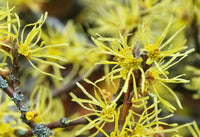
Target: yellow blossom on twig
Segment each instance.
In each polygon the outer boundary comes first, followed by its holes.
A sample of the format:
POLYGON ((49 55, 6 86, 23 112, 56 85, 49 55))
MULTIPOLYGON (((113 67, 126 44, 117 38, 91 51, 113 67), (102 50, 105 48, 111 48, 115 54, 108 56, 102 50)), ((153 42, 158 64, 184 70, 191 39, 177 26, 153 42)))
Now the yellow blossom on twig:
MULTIPOLYGON (((88 98, 89 99, 83 99, 79 98, 75 95, 72 93, 69 94, 72 96, 72 101, 73 101, 77 102, 80 106, 87 110, 91 111, 91 113, 79 117, 77 118, 84 117, 89 121, 89 124, 88 124, 79 130, 77 131, 77 135, 81 134, 84 131, 88 130, 96 126, 97 125, 102 127, 106 124, 104 123, 109 123, 114 121, 116 113, 116 106, 117 106, 116 102, 121 95, 117 95, 119 96, 114 99, 116 100, 110 101, 108 102, 101 89, 92 82, 86 79, 85 80, 86 82, 93 85, 94 87, 94 97, 85 90, 83 86, 78 83, 77 84, 77 85, 83 92, 88 98), (93 120, 89 117, 93 116, 97 117, 93 120), (87 104, 89 105, 86 105, 87 104)), ((93 134, 96 134, 100 131, 97 131, 97 132, 93 134)), ((72 119, 71 121, 73 121, 72 119)))
MULTIPOLYGON (((50 48, 57 47, 58 49, 61 45, 62 46, 67 44, 48 45, 43 46, 45 42, 43 40, 39 46, 36 45, 40 42, 39 41, 41 36, 41 28, 45 21, 47 17, 47 11, 44 16, 43 14, 40 19, 35 23, 29 24, 24 27, 21 33, 21 37, 19 37, 19 30, 17 30, 16 26, 13 26, 14 30, 16 34, 16 37, 18 49, 18 53, 24 56, 26 59, 31 65, 34 68, 40 72, 44 74, 59 79, 63 79, 59 76, 57 76, 44 71, 39 69, 34 63, 35 62, 57 67, 63 69, 65 68, 55 62, 53 62, 46 60, 44 60, 39 58, 57 59, 55 60, 66 61, 61 57, 57 56, 48 54, 43 54, 44 51, 50 48), (27 35, 24 40, 25 31, 28 27, 32 27, 32 29, 27 35), (33 60, 34 62, 32 62, 33 60)), ((18 26, 20 26, 20 23, 18 19, 18 26)))
POLYGON ((156 41, 155 43, 151 43, 149 38, 149 34, 151 22, 147 25, 147 29, 145 24, 140 29, 140 33, 142 42, 144 46, 144 52, 148 52, 147 53, 148 58, 146 62, 147 64, 151 64, 156 61, 162 60, 165 57, 169 56, 173 56, 173 54, 183 50, 187 48, 184 45, 186 41, 187 40, 185 40, 178 45, 173 45, 172 42, 177 35, 184 29, 184 26, 181 28, 176 32, 170 38, 166 40, 165 39, 170 27, 171 27, 173 19, 173 17, 171 17, 168 24, 160 36, 157 36, 156 41), (142 34, 143 33, 145 34, 142 34))

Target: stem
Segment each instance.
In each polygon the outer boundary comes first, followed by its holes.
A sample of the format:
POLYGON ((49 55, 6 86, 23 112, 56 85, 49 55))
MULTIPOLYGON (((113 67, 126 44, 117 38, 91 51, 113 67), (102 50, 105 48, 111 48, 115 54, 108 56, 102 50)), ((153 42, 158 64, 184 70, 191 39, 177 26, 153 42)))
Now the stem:
MULTIPOLYGON (((22 109, 21 108, 26 106, 24 105, 23 101, 18 101, 16 104, 17 108, 20 110, 21 114, 21 118, 26 120, 22 121, 24 122, 31 128, 35 128, 37 124, 33 122, 28 121, 25 116, 25 115, 27 111, 25 111, 22 109)), ((19 95, 19 93, 13 91, 12 88, 8 87, 7 86, 4 90, 5 93, 11 98, 15 97, 14 96, 14 94, 17 95, 19 95)), ((0 76, 1 79, 3 77, 1 76, 0 76)))
POLYGON ((123 127, 124 123, 126 119, 126 117, 128 114, 130 108, 132 104, 131 101, 130 94, 132 90, 132 87, 133 79, 134 78, 130 77, 128 85, 128 88, 126 93, 124 97, 123 106, 121 110, 120 116, 119 119, 119 131, 121 131, 123 127))
MULTIPOLYGON (((61 120, 50 123, 45 125, 45 127, 46 127, 52 130, 52 129, 61 128, 65 128, 71 126, 83 124, 87 124, 90 122, 85 118, 81 118, 70 122, 66 124, 61 122, 61 120)), ((31 129, 29 130, 22 136, 20 137, 26 137, 34 135, 33 134, 31 129)), ((91 117, 91 119, 95 119, 95 117, 91 117)))
POLYGON ((14 78, 12 81, 13 81, 13 86, 14 92, 15 90, 19 85, 20 83, 17 77, 19 68, 19 64, 18 64, 20 56, 20 53, 19 55, 16 47, 14 47, 13 51, 12 49, 13 63, 12 70, 12 74, 14 78))

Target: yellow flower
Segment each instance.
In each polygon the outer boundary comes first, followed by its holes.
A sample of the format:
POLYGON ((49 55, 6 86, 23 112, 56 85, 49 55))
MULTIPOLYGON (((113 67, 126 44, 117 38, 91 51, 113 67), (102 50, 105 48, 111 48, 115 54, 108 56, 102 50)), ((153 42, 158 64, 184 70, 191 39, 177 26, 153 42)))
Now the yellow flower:
POLYGON ((106 137, 147 137, 145 136, 153 137, 157 135, 155 134, 159 134, 172 133, 178 131, 178 129, 175 129, 177 128, 172 126, 177 126, 177 124, 168 124, 164 122, 163 122, 160 120, 166 119, 173 116, 173 114, 163 117, 159 118, 158 116, 161 111, 161 109, 158 109, 159 100, 158 102, 156 99, 156 97, 153 104, 149 106, 148 107, 148 103, 149 97, 144 97, 146 98, 141 98, 133 101, 137 104, 134 104, 134 107, 142 109, 142 111, 141 113, 137 113, 130 109, 122 128, 123 129, 119 129, 119 124, 120 108, 115 114, 115 126, 110 135, 103 130, 102 127, 95 124, 93 125, 99 130, 97 131, 101 131, 106 137), (167 126, 171 129, 165 129, 162 127, 167 126))
POLYGON ((177 109, 168 101, 162 97, 161 98, 162 92, 166 94, 166 92, 169 92, 169 96, 170 94, 175 100, 180 108, 182 108, 182 106, 177 96, 172 89, 165 84, 166 83, 188 83, 189 81, 182 78, 181 77, 185 75, 183 74, 181 74, 177 76, 170 78, 168 76, 169 72, 167 70, 178 63, 186 57, 192 52, 194 51, 194 49, 190 49, 192 50, 189 50, 184 53, 177 53, 172 56, 172 58, 166 61, 164 60, 158 62, 155 62, 155 66, 148 69, 145 73, 145 85, 147 92, 151 92, 155 94, 163 105, 169 110, 173 112, 174 111, 177 109))
MULTIPOLYGON (((134 95, 137 99, 138 95, 138 87, 142 93, 144 92, 145 84, 144 85, 145 80, 145 76, 143 67, 144 65, 144 61, 140 53, 140 47, 138 42, 136 48, 134 43, 130 47, 127 42, 127 37, 123 38, 121 35, 121 39, 109 38, 104 38, 100 37, 96 40, 97 39, 92 38, 94 42, 101 51, 98 52, 101 53, 107 54, 111 56, 114 56, 113 60, 109 61, 102 61, 98 63, 101 64, 114 65, 111 71, 107 74, 95 82, 97 83, 104 80, 104 79, 109 78, 115 87, 115 83, 112 80, 122 78, 127 84, 131 77, 133 80, 133 89, 135 93, 134 95), (111 45, 113 45, 111 47, 107 47, 105 43, 102 42, 107 42, 111 45), (135 75, 137 72, 138 76, 135 75)), ((124 86, 127 88, 128 84, 124 86)), ((127 90, 123 90, 124 93, 127 90)))
MULTIPOLYGON (((33 53, 37 49, 38 51, 38 48, 37 48, 33 50, 30 49, 33 48, 37 44, 40 39, 41 28, 43 24, 47 17, 47 13, 46 12, 44 18, 42 14, 41 18, 35 23, 26 25, 23 29, 21 35, 21 40, 17 37, 19 37, 19 32, 15 26, 14 29, 16 34, 18 47, 18 53, 22 54, 28 61, 31 57, 32 55, 32 51, 33 53), (33 26, 32 30, 30 31, 25 40, 24 42, 24 32, 27 27, 30 27, 28 26, 33 26)), ((42 47, 44 43, 42 42, 40 45, 40 47, 42 47)), ((19 22, 18 24, 20 24, 19 22)))
MULTIPOLYGON (((72 96, 72 101, 73 101, 77 102, 80 106, 87 110, 91 111, 91 113, 78 117, 77 119, 84 117, 89 121, 89 124, 88 124, 79 130, 77 131, 76 135, 78 135, 82 133, 84 131, 91 129, 91 128, 101 126, 101 128, 106 124, 104 123, 109 123, 114 121, 116 113, 116 106, 117 106, 116 102, 119 98, 121 95, 121 94, 116 97, 113 101, 109 101, 109 103, 106 98, 101 89, 92 82, 86 79, 85 80, 86 82, 93 85, 94 87, 94 96, 93 96, 86 91, 83 86, 81 86, 78 82, 77 85, 83 92, 88 98, 89 99, 83 99, 79 98, 75 95, 72 93, 69 94, 72 96), (91 121, 90 116, 96 117, 93 121, 92 119, 91 121)), ((96 134, 100 131, 97 131, 97 132, 93 134, 96 134)), ((71 121, 73 121, 72 119, 71 121)))
POLYGON ((99 39, 96 39, 92 38, 97 47, 98 47, 101 49, 100 53, 104 53, 109 55, 113 55, 114 56, 113 61, 102 61, 98 63, 101 64, 114 64, 113 71, 110 72, 106 77, 108 76, 114 79, 122 77, 122 78, 126 79, 128 73, 133 71, 136 70, 140 70, 143 74, 143 70, 141 68, 141 63, 143 60, 142 58, 135 54, 135 48, 134 50, 132 46, 136 46, 134 45, 128 46, 127 41, 127 37, 123 38, 122 39, 122 35, 120 40, 113 38, 107 38, 99 37, 99 39), (104 42, 106 42, 108 41, 111 46, 112 44, 112 47, 111 48, 106 46, 104 42), (115 76, 113 75, 118 73, 120 72, 121 73, 115 76), (116 68, 119 66, 121 68, 116 68), (103 42, 101 42, 102 40, 103 42))
POLYGON ((168 124, 164 122, 161 121, 164 119, 166 119, 173 116, 173 114, 167 115, 163 117, 158 117, 161 111, 161 109, 158 109, 158 107, 159 101, 157 101, 157 97, 153 97, 154 102, 152 105, 148 106, 148 98, 141 100, 144 104, 143 107, 142 105, 143 110, 141 114, 137 113, 132 110, 130 110, 128 116, 126 117, 129 117, 129 121, 131 121, 132 122, 127 122, 127 126, 125 127, 130 137, 140 137, 147 136, 152 137, 156 136, 157 133, 163 134, 168 133, 172 133, 177 131, 178 130, 173 127, 178 125, 176 123, 170 124, 168 124), (168 126, 169 129, 167 129, 161 128, 164 126, 168 126), (139 119, 135 121, 135 117, 139 117, 139 119))
POLYGON ((172 24, 173 17, 171 17, 168 24, 165 29, 160 36, 157 36, 156 41, 155 43, 151 43, 149 37, 150 27, 151 23, 148 24, 146 29, 146 25, 142 25, 144 26, 140 28, 140 34, 142 42, 144 46, 144 52, 146 52, 148 57, 147 61, 146 62, 147 64, 151 64, 154 62, 164 59, 164 57, 171 56, 173 56, 173 54, 183 50, 186 49, 186 46, 182 46, 185 44, 186 40, 185 40, 177 45, 173 45, 172 41, 173 41, 176 36, 185 28, 183 27, 181 28, 170 37, 169 39, 165 40, 165 38, 172 24), (142 34, 143 33, 145 34, 142 34))
MULTIPOLYGON (((14 31, 16 34, 16 38, 18 49, 18 53, 24 56, 26 59, 31 65, 34 68, 40 72, 44 74, 58 79, 63 79, 59 76, 57 76, 44 71, 39 69, 32 61, 39 63, 45 64, 50 66, 54 66, 58 68, 64 69, 64 67, 60 65, 55 62, 53 62, 46 60, 41 59, 39 58, 53 59, 61 61, 65 61, 64 59, 58 56, 48 54, 44 54, 44 51, 48 49, 57 47, 58 49, 61 45, 62 46, 67 44, 48 45, 43 46, 45 42, 41 42, 40 46, 36 46, 39 42, 41 35, 41 28, 45 21, 47 17, 47 11, 44 16, 42 15, 40 19, 35 23, 29 24, 24 27, 21 33, 21 37, 19 37, 19 30, 17 30, 16 26, 13 26, 14 30, 14 31), (28 33, 26 37, 24 37, 25 31, 28 27, 32 27, 31 31, 28 33)), ((20 23, 18 19, 18 26, 20 26, 20 23)))
POLYGON ((30 111, 26 113, 26 119, 32 122, 35 122, 35 117, 39 116, 38 115, 38 112, 36 111, 30 111))

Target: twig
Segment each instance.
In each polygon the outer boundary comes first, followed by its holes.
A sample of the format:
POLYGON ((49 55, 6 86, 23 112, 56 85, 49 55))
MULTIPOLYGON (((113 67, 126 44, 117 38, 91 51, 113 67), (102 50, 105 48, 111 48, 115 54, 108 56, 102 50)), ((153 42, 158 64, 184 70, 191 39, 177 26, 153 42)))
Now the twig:
POLYGON ((130 108, 132 104, 130 98, 130 94, 132 90, 132 84, 133 86, 132 82, 133 84, 133 79, 134 78, 130 77, 128 85, 128 88, 126 93, 124 97, 123 106, 121 110, 119 121, 119 130, 120 132, 124 124, 126 117, 128 114, 130 108))
POLYGON ((19 67, 20 69, 18 62, 19 62, 20 54, 18 54, 17 46, 15 46, 12 50, 13 61, 12 70, 12 75, 13 79, 12 80, 13 84, 12 82, 13 86, 12 84, 14 91, 18 86, 19 88, 20 81, 19 83, 18 76, 17 78, 19 67))
POLYGON ((0 77, 0 87, 11 99, 16 105, 21 114, 20 119, 21 117, 22 122, 28 125, 32 130, 33 134, 37 136, 38 137, 45 136, 43 137, 48 137, 53 134, 52 133, 47 127, 44 127, 44 124, 38 124, 33 121, 30 120, 30 122, 26 117, 26 115, 29 110, 28 109, 23 102, 24 101, 23 94, 21 94, 20 85, 19 85, 20 83, 17 76, 19 68, 18 62, 21 55, 19 54, 18 53, 16 46, 12 49, 13 61, 12 72, 13 73, 9 75, 9 79, 11 80, 11 85, 8 85, 8 80, 3 78, 1 74, 0 77))
MULTIPOLYGON (((43 135, 45 134, 46 136, 44 137, 47 137, 51 135, 53 133, 49 130, 57 128, 64 128, 70 126, 81 124, 86 124, 90 122, 85 118, 81 118, 70 122, 66 122, 69 120, 66 118, 62 118, 58 121, 53 122, 45 125, 46 124, 38 124, 34 122, 32 122, 26 119, 26 113, 28 112, 28 108, 26 108, 23 102, 23 96, 20 92, 16 92, 11 89, 6 82, 7 81, 3 79, 1 75, 0 76, 0 86, 4 91, 15 103, 17 107, 20 111, 21 112, 21 116, 22 122, 26 123, 31 129, 27 131, 24 135, 19 135, 22 136, 32 136, 34 132, 35 132, 38 137, 40 137, 41 133, 43 135), (42 128, 42 133, 41 131, 42 128)), ((96 118, 91 116, 91 119, 95 119, 96 118)))
MULTIPOLYGON (((61 128, 65 128, 71 126, 83 124, 88 124, 89 122, 86 118, 82 118, 72 121, 68 123, 67 124, 68 119, 66 118, 62 118, 58 121, 57 121, 44 125, 46 127, 52 130, 52 129, 61 128)), ((32 136, 33 135, 32 130, 28 130, 22 137, 32 136)), ((91 119, 95 119, 95 117, 91 117, 91 119)))
MULTIPOLYGON (((63 94, 64 93, 65 93, 72 90, 75 86, 76 84, 76 82, 81 82, 82 81, 84 77, 83 76, 85 75, 79 75, 81 76, 77 76, 74 80, 73 78, 73 82, 72 80, 69 84, 64 84, 58 89, 56 89, 52 90, 53 96, 53 98, 55 98, 63 94)), ((97 72, 104 66, 102 65, 98 65, 98 67, 97 65, 93 71, 93 73, 97 72)))
MULTIPOLYGON (((37 124, 33 122, 28 121, 25 116, 26 112, 28 112, 28 110, 25 106, 23 102, 23 95, 20 93, 13 91, 12 88, 8 87, 10 86, 4 87, 1 86, 1 87, 6 94, 14 101, 17 107, 20 111, 21 113, 21 117, 20 117, 24 123, 26 123, 29 127, 33 129, 34 128, 35 128, 37 124)), ((1 81, 1 85, 3 81, 4 82, 6 81, 1 77, 3 76, 0 76, 1 81)), ((6 84, 5 82, 4 86, 6 84)))

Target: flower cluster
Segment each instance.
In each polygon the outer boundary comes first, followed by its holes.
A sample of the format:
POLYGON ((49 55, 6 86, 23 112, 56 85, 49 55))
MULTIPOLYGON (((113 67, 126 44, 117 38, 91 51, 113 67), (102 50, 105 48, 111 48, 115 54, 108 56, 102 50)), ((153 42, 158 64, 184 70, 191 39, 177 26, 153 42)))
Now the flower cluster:
MULTIPOLYGON (((173 41, 182 30, 184 27, 180 29, 171 36, 167 35, 172 24, 173 17, 171 17, 166 27, 159 37, 158 35, 155 42, 153 44, 149 37, 151 23, 147 25, 149 27, 142 26, 139 30, 140 38, 135 42, 130 42, 130 37, 121 34, 120 38, 106 38, 98 35, 98 38, 92 38, 96 46, 100 49, 99 53, 104 53, 108 55, 109 59, 98 63, 101 64, 114 65, 109 73, 95 82, 96 83, 103 81, 107 78, 112 81, 116 79, 121 79, 124 83, 111 102, 102 104, 106 100, 100 98, 95 89, 95 98, 91 95, 79 84, 77 84, 78 86, 90 100, 77 98, 73 93, 70 93, 72 97, 72 101, 75 101, 84 108, 93 112, 83 116, 89 121, 89 124, 78 131, 78 134, 93 127, 97 128, 96 134, 100 131, 109 137, 109 135, 102 129, 107 122, 115 122, 116 130, 112 132, 110 136, 156 136, 156 134, 163 135, 166 133, 172 133, 177 131, 179 127, 173 127, 170 129, 164 129, 163 126, 171 126, 170 124, 162 122, 162 119, 169 118, 173 115, 166 116, 163 118, 159 118, 158 116, 162 110, 158 108, 158 104, 162 104, 166 109, 173 113, 177 110, 175 105, 172 104, 169 99, 163 96, 163 94, 167 94, 172 97, 180 108, 183 108, 176 94, 167 84, 170 83, 188 83, 189 81, 182 78, 183 74, 170 78, 168 77, 169 72, 168 70, 189 55, 195 49, 190 49, 186 51, 185 40, 178 45, 174 45, 173 41), (131 98, 132 102, 139 102, 140 106, 144 107, 143 113, 139 114, 133 111, 131 107, 135 103, 130 103, 131 105, 127 105, 131 98), (147 96, 159 101, 154 101, 154 104, 149 107, 145 106, 150 102, 146 100, 147 96), (125 112, 120 112, 119 110, 127 112, 125 120, 124 122, 122 118, 125 112), (125 97, 122 105, 118 104, 124 95, 125 97), (139 116, 139 120, 135 121, 135 116, 139 116), (83 103, 89 103, 88 107, 83 103), (95 115, 95 118, 91 118, 91 115, 95 115), (127 106, 131 109, 127 111, 127 106), (126 95, 130 97, 127 100, 126 95), (154 110, 149 113, 150 109, 154 110), (123 126, 119 125, 123 122, 123 126)), ((88 83, 92 84, 96 87, 102 96, 103 94, 102 90, 93 83, 86 80, 88 83)), ((176 124, 172 124, 173 126, 177 126, 176 124)))
POLYGON ((192 49, 184 53, 180 53, 186 48, 182 43, 173 48, 171 47, 170 43, 175 37, 182 29, 178 31, 172 36, 167 40, 165 40, 166 35, 169 30, 170 25, 172 21, 172 17, 167 26, 162 34, 157 39, 155 43, 153 44, 150 43, 147 36, 147 45, 144 41, 144 35, 142 35, 143 46, 140 46, 140 42, 134 43, 130 46, 128 46, 127 41, 127 37, 121 39, 121 40, 109 38, 109 39, 101 37, 97 39, 93 39, 96 45, 106 54, 114 56, 113 60, 99 62, 102 64, 113 64, 115 65, 110 73, 105 76, 101 79, 96 82, 98 82, 108 77, 114 79, 122 78, 125 80, 129 80, 127 77, 129 73, 133 78, 133 87, 135 99, 136 98, 143 96, 146 94, 153 93, 157 95, 161 102, 168 110, 173 111, 177 109, 167 101, 161 97, 160 98, 159 92, 157 89, 158 85, 160 85, 170 93, 175 99, 180 108, 182 108, 179 100, 175 93, 164 83, 186 83, 190 82, 180 77, 184 75, 180 75, 170 78, 167 76, 169 72, 167 70, 179 62, 194 50, 192 49), (111 43, 112 47, 108 47, 101 41, 107 41, 111 43), (164 48, 167 51, 160 51, 164 48), (170 57, 170 59, 166 59, 166 57, 170 57), (162 43, 164 39, 166 42, 162 43))
POLYGON ((195 55, 200 51, 199 44, 199 26, 200 20, 199 11, 200 3, 196 0, 191 1, 185 0, 106 0, 96 1, 90 0, 72 1, 68 4, 76 7, 66 8, 69 13, 58 13, 63 10, 45 11, 43 9, 53 9, 58 5, 62 6, 70 1, 33 0, 0 0, 0 108, 0 136, 27 136, 34 135, 38 137, 61 136, 81 136, 85 134, 89 136, 124 137, 163 137, 167 136, 178 137, 191 135, 195 137, 200 136, 200 130, 196 122, 183 123, 188 120, 176 119, 179 109, 183 109, 185 105, 191 104, 195 107, 192 101, 187 100, 185 104, 181 102, 182 91, 187 92, 192 89, 194 93, 193 97, 198 99, 200 94, 199 85, 199 58, 190 53, 197 51, 195 55), (57 14, 66 14, 67 22, 58 20, 57 14), (76 15, 72 13, 77 6, 82 6, 80 12, 76 11, 76 15), (177 65, 190 55, 192 57, 185 61, 181 67, 177 65), (191 83, 185 75, 185 71, 190 74, 191 83), (73 110, 79 110, 77 104, 80 106, 80 111, 74 114, 73 110), (181 94, 177 94, 175 89, 181 90, 181 94), (55 17, 46 17, 49 13, 55 17), (70 126, 76 126, 72 128, 65 128, 70 126), (39 13, 39 7, 43 14, 39 13), (198 67, 190 66, 192 64, 198 67))

